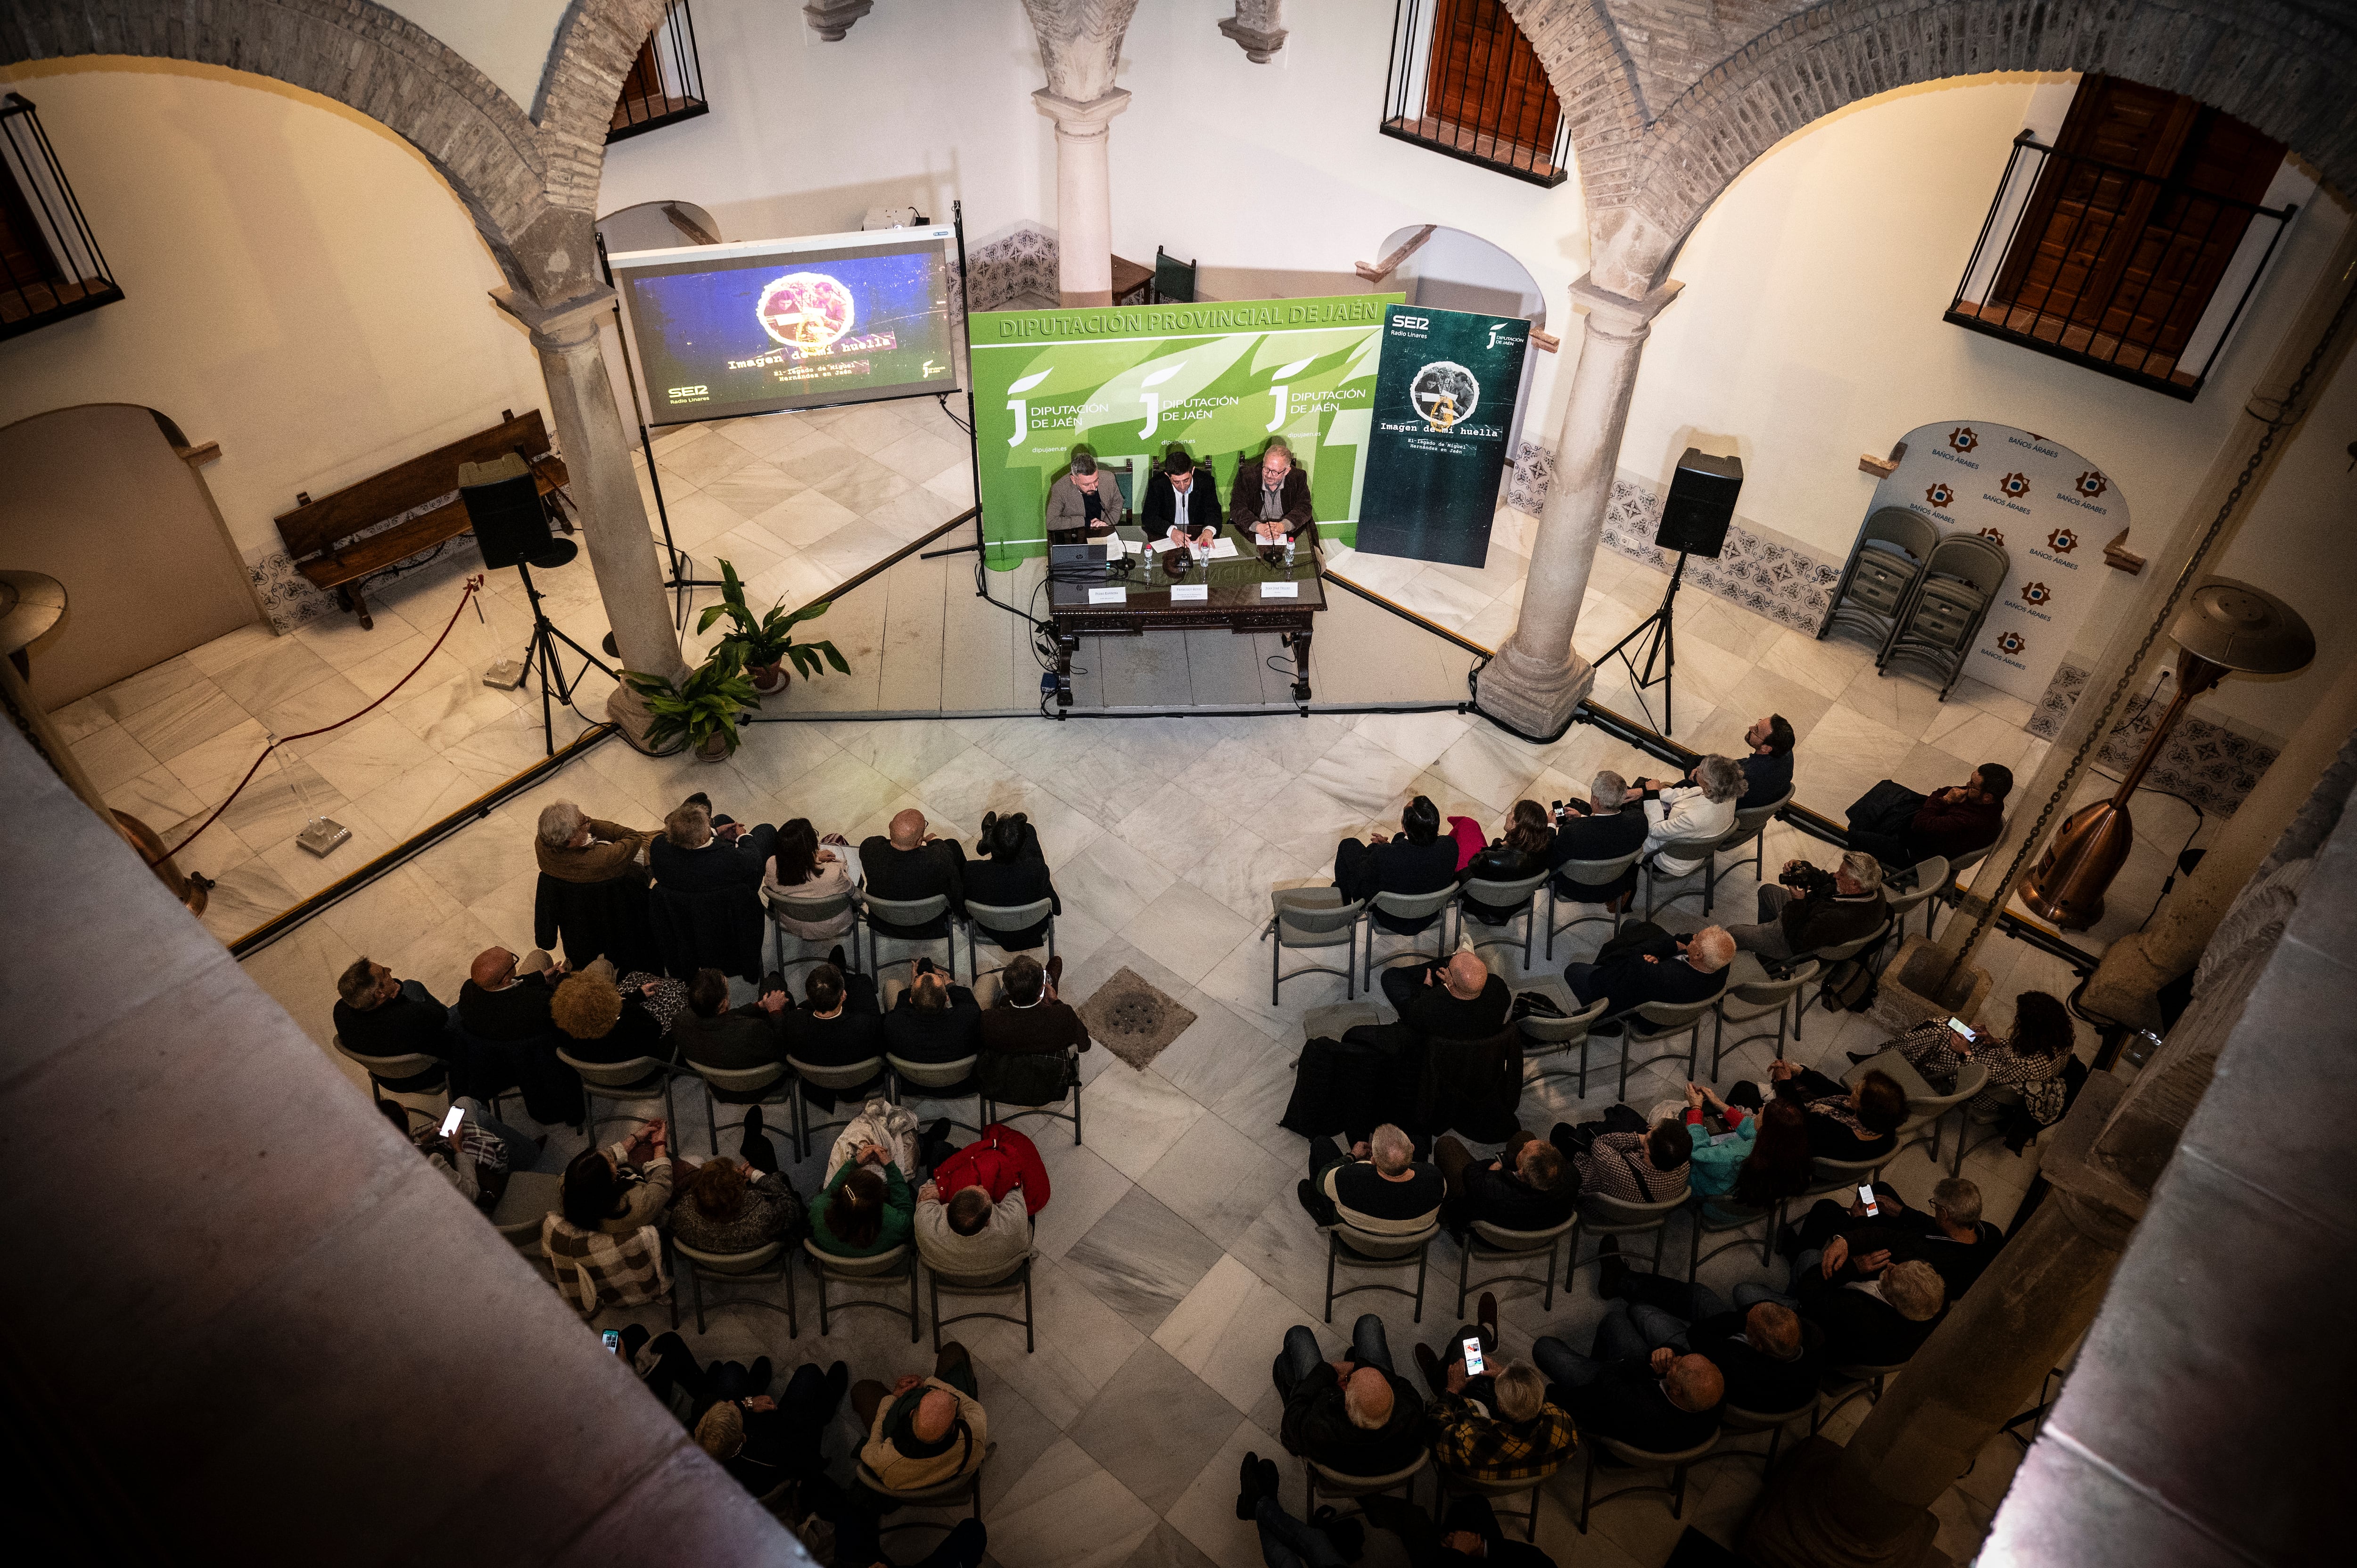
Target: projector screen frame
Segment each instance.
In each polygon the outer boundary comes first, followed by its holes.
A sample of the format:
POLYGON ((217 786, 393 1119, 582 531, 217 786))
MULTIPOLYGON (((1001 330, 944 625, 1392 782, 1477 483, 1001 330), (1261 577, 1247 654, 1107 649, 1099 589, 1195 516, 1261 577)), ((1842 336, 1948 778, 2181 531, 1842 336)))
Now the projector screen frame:
MULTIPOLYGON (((965 391, 953 349, 968 333, 962 217, 947 224, 931 224, 911 229, 854 231, 619 252, 602 256, 608 283, 613 287, 621 347, 633 380, 632 397, 641 428, 669 428, 693 424, 953 394, 965 391), (946 384, 899 383, 897 390, 747 411, 729 404, 694 412, 656 411, 652 405, 653 379, 640 349, 637 319, 632 311, 629 275, 675 263, 711 263, 743 258, 840 255, 842 252, 889 247, 897 242, 917 239, 930 241, 942 268, 955 276, 959 296, 943 313, 951 376, 946 384)), ((910 247, 899 253, 921 253, 910 247)))

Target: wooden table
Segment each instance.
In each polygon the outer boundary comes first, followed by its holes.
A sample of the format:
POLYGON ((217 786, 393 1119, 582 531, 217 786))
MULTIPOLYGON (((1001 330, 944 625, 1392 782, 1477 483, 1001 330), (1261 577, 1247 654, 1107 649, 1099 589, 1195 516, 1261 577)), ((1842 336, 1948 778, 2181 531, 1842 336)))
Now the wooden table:
MULTIPOLYGON (((1116 562, 1103 585, 1049 579, 1049 613, 1058 641, 1059 706, 1071 707, 1070 668, 1082 634, 1139 636, 1149 630, 1228 629, 1239 636, 1275 631, 1286 639, 1292 650, 1297 672, 1290 692, 1297 703, 1310 701, 1309 661, 1314 616, 1327 607, 1315 545, 1306 533, 1291 567, 1286 565, 1281 550, 1264 553, 1231 526, 1221 532, 1237 546, 1236 557, 1189 565, 1184 549, 1127 558, 1127 576, 1116 562), (1263 583, 1289 581, 1297 585, 1297 598, 1263 598, 1263 583), (1091 603, 1092 587, 1125 589, 1118 603, 1091 603), (1172 600, 1173 585, 1205 585, 1206 597, 1172 600)), ((1127 525, 1116 531, 1125 540, 1144 541, 1142 530, 1127 525)))
POLYGON ((1154 268, 1113 254, 1111 258, 1111 301, 1116 305, 1132 305, 1147 303, 1147 292, 1157 274, 1154 268))

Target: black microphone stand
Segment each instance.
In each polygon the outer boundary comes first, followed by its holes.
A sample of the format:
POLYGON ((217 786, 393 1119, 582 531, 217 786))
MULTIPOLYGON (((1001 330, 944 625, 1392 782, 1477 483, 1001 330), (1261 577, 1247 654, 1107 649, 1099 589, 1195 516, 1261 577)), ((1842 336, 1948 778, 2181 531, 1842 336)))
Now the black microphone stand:
POLYGON ((1636 625, 1596 662, 1619 656, 1630 671, 1641 708, 1644 703, 1643 692, 1658 683, 1663 690, 1663 711, 1660 733, 1667 736, 1673 731, 1673 678, 1674 663, 1674 609, 1688 553, 1680 551, 1660 607, 1636 625), (1645 639, 1643 671, 1641 674, 1624 650, 1642 636, 1645 639), (1652 674, 1657 659, 1663 671, 1657 680, 1652 674))

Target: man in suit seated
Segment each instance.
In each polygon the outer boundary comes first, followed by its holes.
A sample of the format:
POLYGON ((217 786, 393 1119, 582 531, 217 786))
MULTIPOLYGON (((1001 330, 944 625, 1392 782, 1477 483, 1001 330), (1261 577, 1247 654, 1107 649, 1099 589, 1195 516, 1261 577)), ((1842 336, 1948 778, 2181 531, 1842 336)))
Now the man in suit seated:
POLYGON ((1578 1195, 1578 1181, 1559 1151, 1549 1141, 1520 1128, 1508 1140, 1499 1158, 1479 1163, 1457 1136, 1442 1135, 1434 1142, 1433 1157, 1448 1191, 1448 1217, 1460 1233, 1477 1220, 1511 1230, 1543 1230, 1568 1219, 1578 1195))
POLYGON ((1084 447, 1074 447, 1069 471, 1051 483, 1046 503, 1045 532, 1051 542, 1081 542, 1107 536, 1121 521, 1123 507, 1118 489, 1099 467, 1094 456, 1084 447))
POLYGON ((492 947, 479 954, 472 963, 468 980, 462 984, 456 1009, 463 1027, 479 1040, 493 1042, 536 1041, 554 1033, 551 1013, 554 988, 570 972, 537 948, 522 958, 502 947, 492 947))
POLYGON ((1738 760, 1746 782, 1746 789, 1736 803, 1738 811, 1756 809, 1775 803, 1792 791, 1795 732, 1784 717, 1773 714, 1760 718, 1743 736, 1749 751, 1738 760))
POLYGON ((1269 441, 1258 461, 1241 461, 1234 476, 1228 521, 1257 546, 1281 545, 1308 531, 1314 542, 1316 536, 1310 491, 1306 477, 1294 462, 1292 451, 1281 436, 1269 441))
POLYGON ((727 1006, 728 982, 722 971, 709 967, 698 969, 688 987, 689 1008, 673 1020, 670 1035, 688 1063, 725 1070, 746 1070, 781 1060, 777 1017, 791 1004, 782 979, 773 974, 766 978, 760 1000, 731 1009, 727 1006))
POLYGON ((1531 1357, 1549 1381, 1549 1400, 1569 1412, 1582 1432, 1620 1441, 1649 1453, 1681 1452, 1709 1440, 1718 1428, 1725 1382, 1719 1369, 1702 1355, 1644 1346, 1624 1315, 1609 1313, 1599 1324, 1590 1355, 1583 1357, 1552 1336, 1536 1340, 1531 1357))
POLYGON ((1562 868, 1570 861, 1608 861, 1631 854, 1644 843, 1651 829, 1641 803, 1620 775, 1606 769, 1594 776, 1589 802, 1568 801, 1558 819, 1550 857, 1557 898, 1623 908, 1635 887, 1639 872, 1634 862, 1615 880, 1604 883, 1579 883, 1562 868))
POLYGON ((2003 802, 2014 783, 2011 771, 2001 764, 1982 764, 1964 784, 1942 789, 1927 797, 1884 779, 1846 811, 1850 847, 1870 853, 1895 875, 1933 855, 1953 861, 1994 844, 2003 831, 2003 802))
POLYGON ((1949 1300, 1958 1299, 1991 1263, 2005 1238, 1997 1227, 1982 1219, 1982 1197, 1975 1184, 1966 1178, 1950 1177, 1933 1187, 1929 1212, 1910 1208, 1887 1183, 1874 1182, 1878 1214, 1869 1217, 1857 1197, 1820 1199, 1787 1236, 1797 1261, 1813 1262, 1816 1267, 1795 1269, 1795 1294, 1807 1296, 1821 1286, 1835 1288, 1875 1277, 1894 1262, 1920 1257, 1940 1273, 1949 1300))
POLYGON ((952 985, 930 959, 920 959, 913 981, 883 1019, 884 1049, 903 1060, 923 1064, 945 1064, 978 1055, 980 1048, 982 1014, 974 993, 967 987, 952 985))
MULTIPOLYGON (((993 812, 985 815, 975 857, 962 863, 963 900, 989 906, 1013 908, 1048 900, 1051 916, 1061 914, 1060 900, 1053 886, 1036 829, 1020 811, 1004 817, 993 812)), ((1044 918, 1017 931, 992 931, 985 939, 1009 951, 1039 947, 1045 940, 1048 920, 1044 918)))
POLYGON ((840 946, 831 955, 831 961, 815 966, 805 980, 805 1004, 779 1014, 783 1053, 813 1066, 846 1067, 883 1055, 883 1029, 873 977, 844 969, 840 946))
POLYGON ((1411 1235, 1432 1224, 1447 1194, 1443 1179, 1436 1166, 1415 1160, 1415 1144, 1402 1128, 1388 1122, 1373 1129, 1368 1140, 1344 1154, 1330 1138, 1310 1140, 1308 1179, 1297 1184, 1297 1197, 1320 1227, 1340 1222, 1378 1235, 1411 1235))
POLYGON ((1174 545, 1207 551, 1216 540, 1222 521, 1220 505, 1209 472, 1200 472, 1184 447, 1173 445, 1148 482, 1141 514, 1142 525, 1148 542, 1168 539, 1174 545))
POLYGON ((713 814, 708 796, 699 790, 666 817, 663 834, 649 846, 650 868, 658 884, 677 892, 692 893, 741 888, 757 902, 767 862, 774 851, 776 830, 773 825, 747 826, 726 816, 713 814))
POLYGON ((1284 1405, 1279 1434, 1288 1451, 1348 1476, 1384 1476, 1414 1464, 1424 1449, 1421 1427, 1425 1402, 1394 1370, 1381 1317, 1370 1313, 1356 1320, 1351 1349, 1331 1362, 1320 1355, 1315 1332, 1304 1324, 1289 1328, 1273 1368, 1273 1380, 1284 1405))
MULTIPOLYGON (((922 812, 912 808, 899 812, 889 823, 888 835, 872 835, 858 847, 867 895, 895 901, 912 901, 946 895, 954 911, 963 897, 963 852, 955 840, 942 841, 931 833, 922 812)), ((942 937, 950 929, 948 915, 920 925, 908 926, 871 918, 871 928, 880 935, 904 940, 925 940, 942 937)))
POLYGON ((453 1028, 450 1009, 436 1000, 421 982, 397 980, 387 967, 360 956, 339 975, 333 1015, 334 1029, 347 1049, 361 1056, 379 1058, 422 1054, 447 1063, 461 1059, 461 1042, 453 1028))
MULTIPOLYGON (((1641 922, 1626 929, 1599 950, 1595 962, 1570 962, 1564 971, 1565 983, 1584 1008, 1600 998, 1607 998, 1606 1024, 1649 1002, 1677 1004, 1699 1002, 1717 995, 1724 987, 1727 968, 1737 950, 1733 940, 1724 929, 1710 925, 1688 936, 1675 936, 1650 923, 1641 922)), ((1600 1023, 1594 1032, 1608 1035, 1618 1031, 1600 1023)))
POLYGON ((1932 1264, 1920 1259, 1891 1263, 1874 1279, 1834 1285, 1823 1258, 1805 1253, 1793 1263, 1791 1283, 1807 1294, 1788 1294, 1749 1282, 1736 1285, 1733 1300, 1744 1311, 1765 1300, 1791 1307, 1823 1334, 1820 1359, 1826 1366, 1896 1366, 1908 1360, 1935 1328, 1948 1304, 1944 1282, 1932 1264))
POLYGON ((1384 969, 1380 984, 1403 1023, 1423 1037, 1457 1040, 1486 1040, 1504 1029, 1512 1004, 1511 988, 1473 951, 1463 949, 1447 960, 1384 969))
MULTIPOLYGON (((1380 891, 1404 895, 1434 893, 1453 886, 1457 879, 1457 846, 1454 839, 1440 835, 1441 814, 1428 797, 1417 794, 1403 810, 1401 835, 1371 834, 1366 842, 1354 837, 1342 840, 1337 847, 1333 883, 1346 903, 1365 900, 1380 891)), ((1415 936, 1443 917, 1440 913, 1416 918, 1394 917, 1379 909, 1372 912, 1372 919, 1386 931, 1415 936)))
POLYGON ((1598 1294, 1608 1301, 1607 1316, 1624 1319, 1625 1328, 1615 1328, 1616 1343, 1641 1347, 1648 1355, 1664 1346, 1680 1354, 1701 1354, 1721 1371, 1727 1403, 1752 1412, 1781 1412, 1808 1403, 1816 1388, 1818 1363, 1806 1350, 1801 1320, 1792 1308, 1771 1301, 1757 1301, 1746 1310, 1736 1310, 1712 1288, 1629 1268, 1616 1254, 1608 1254, 1598 1281, 1598 1294))
POLYGON ((1804 859, 1786 862, 1776 884, 1760 886, 1757 896, 1760 923, 1727 928, 1738 948, 1780 962, 1867 937, 1889 919, 1889 905, 1882 892, 1882 869, 1875 857, 1861 851, 1846 851, 1831 876, 1804 859))

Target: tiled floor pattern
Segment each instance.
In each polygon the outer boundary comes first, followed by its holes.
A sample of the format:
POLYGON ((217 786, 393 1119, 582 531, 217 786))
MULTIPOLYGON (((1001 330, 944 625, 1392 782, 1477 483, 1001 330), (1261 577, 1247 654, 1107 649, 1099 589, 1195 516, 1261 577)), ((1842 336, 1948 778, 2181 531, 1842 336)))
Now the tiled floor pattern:
MULTIPOLYGON (((1392 823, 1412 792, 1494 824, 1515 798, 1565 796, 1602 765, 1642 772, 1638 756, 1585 727, 1549 748, 1520 743, 1476 719, 1441 714, 1078 721, 1047 726, 1035 719, 768 725, 727 764, 651 760, 611 744, 246 961, 246 970, 325 1045, 335 973, 362 951, 448 996, 477 950, 530 940, 533 818, 546 800, 566 797, 604 816, 647 823, 694 788, 742 818, 800 816, 857 839, 908 805, 922 808, 941 832, 971 836, 984 811, 1026 810, 1038 825, 1067 911, 1057 926, 1070 996, 1082 998, 1126 966, 1195 1012, 1198 1020, 1145 1072, 1089 1052, 1084 1146, 1037 1123, 1056 1190, 1039 1229, 1037 1350, 1006 1324, 966 1324, 997 1449, 984 1487, 995 1559, 1006 1568, 1124 1563, 1257 1564, 1257 1546, 1231 1511, 1237 1460, 1246 1449, 1279 1454, 1269 1361, 1287 1325, 1319 1321, 1324 1250, 1292 1194, 1306 1146, 1278 1126, 1306 1008, 1342 997, 1339 978, 1297 979, 1270 1004, 1267 950, 1257 939, 1272 883, 1320 882, 1336 837, 1392 823)), ((805 1288, 801 1339, 769 1315, 722 1307, 694 1343, 705 1356, 845 1359, 864 1376, 916 1369, 921 1353, 880 1314, 851 1314, 822 1342, 805 1288)), ((1572 1529, 1577 1465, 1545 1487, 1538 1539, 1562 1563, 1661 1564, 1682 1529, 1653 1498, 1601 1509, 1585 1538, 1572 1529)), ((1452 1328, 1456 1248, 1437 1243, 1420 1324, 1404 1297, 1352 1296, 1337 1310, 1341 1332, 1363 1303, 1383 1316, 1401 1365, 1417 1336, 1437 1343, 1452 1328)), ((1544 1309, 1536 1285, 1501 1289, 1508 1353, 1549 1331, 1584 1344, 1599 1313, 1591 1271, 1544 1309)), ((2012 1444, 2001 1439, 1941 1506, 1943 1547, 1969 1558, 2012 1466, 2012 1444)), ((1695 1479, 1685 1521, 1729 1541, 1758 1489, 1752 1467, 1727 1465, 1695 1479)), ((2069 989, 2062 966, 2023 944, 1996 940, 1986 951, 1999 1027, 2020 988, 2069 989)), ((1867 1020, 1813 1011, 1795 1056, 1835 1066, 1878 1036, 1867 1020)), ((1967 1161, 1998 1222, 2009 1217, 2037 1163, 1996 1147, 1967 1161)), ((1558 1078, 1528 1091, 1524 1121, 1536 1127, 1599 1112, 1614 1096, 1600 1075, 1583 1101, 1558 1078)), ((1681 1073, 1656 1068, 1631 1079, 1627 1100, 1646 1108, 1673 1094, 1681 1073)), ((1910 1201, 1924 1202, 1936 1172, 1920 1150, 1892 1167, 1910 1201)), ((689 1092, 678 1107, 685 1151, 705 1149, 703 1110, 689 1092)), ((1717 913, 1734 918, 1752 902, 1749 869, 1726 879, 1717 913)), ((1770 863, 1822 849, 1779 826, 1766 845, 1770 863)), ((1760 1076, 1767 1053, 1756 1044, 1734 1053, 1721 1080, 1760 1076)), ((1704 1266, 1722 1288, 1759 1270, 1733 1252, 1704 1266)), ((1559 941, 1553 966, 1593 951, 1598 926, 1559 941)), ((1692 898, 1664 915, 1677 928, 1701 922, 1692 898)), ((1300 1466, 1283 1460, 1287 1498, 1302 1498, 1300 1466)), ((856 1440, 847 1416, 833 1446, 840 1465, 856 1440)), ((1491 951, 1519 984, 1518 950, 1491 951)), ((795 1173, 804 1193, 815 1186, 816 1157, 795 1173)))

